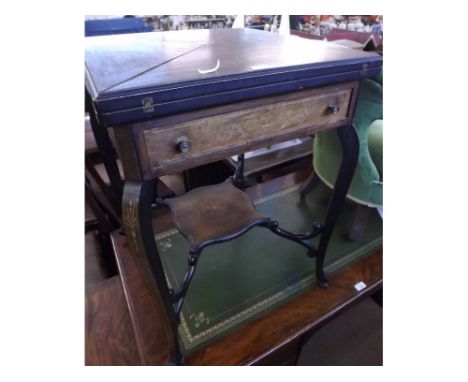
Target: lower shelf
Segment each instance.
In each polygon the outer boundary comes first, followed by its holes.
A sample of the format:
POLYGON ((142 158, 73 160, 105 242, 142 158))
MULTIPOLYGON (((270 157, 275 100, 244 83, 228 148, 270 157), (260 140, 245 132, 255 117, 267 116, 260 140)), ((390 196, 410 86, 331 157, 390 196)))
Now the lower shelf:
MULTIPOLYGON (((183 352, 190 353, 214 341, 227 333, 291 299, 303 291, 316 287, 314 272, 315 261, 307 257, 304 249, 299 245, 277 237, 267 230, 260 228, 255 228, 247 234, 231 242, 217 245, 203 251, 182 312, 180 334, 183 352)), ((295 232, 307 232, 314 221, 321 222, 321 218, 325 215, 331 191, 324 186, 320 186, 301 201, 298 191, 298 184, 294 186, 261 198, 254 201, 259 211, 263 214, 279 221, 285 229, 295 232)), ((349 242, 345 235, 349 232, 356 205, 350 202, 344 207, 330 244, 325 263, 325 270, 331 275, 374 252, 382 246, 382 222, 378 214, 373 212, 363 239, 358 243, 349 242)), ((157 234, 156 239, 168 281, 172 288, 177 289, 182 281, 187 263, 188 243, 175 229, 157 234)))

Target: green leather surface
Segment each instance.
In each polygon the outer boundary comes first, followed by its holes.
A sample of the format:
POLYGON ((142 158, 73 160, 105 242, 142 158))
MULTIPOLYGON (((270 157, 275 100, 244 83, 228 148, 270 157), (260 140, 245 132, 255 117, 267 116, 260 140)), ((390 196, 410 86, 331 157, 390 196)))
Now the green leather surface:
MULTIPOLYGON (((374 121, 383 119, 383 96, 382 73, 374 78, 361 80, 353 123, 359 137, 360 147, 358 162, 354 176, 347 196, 356 202, 371 206, 383 206, 383 186, 381 176, 382 172, 376 166, 382 163, 382 157, 375 160, 370 151, 369 144, 376 144, 369 142, 369 131, 374 121)), ((314 142, 314 150, 313 165, 316 173, 329 187, 333 187, 340 166, 342 155, 342 149, 335 129, 317 133, 314 142)), ((374 150, 374 155, 378 154, 374 150)))
MULTIPOLYGON (((314 274, 315 260, 307 257, 305 249, 297 244, 279 237, 264 228, 256 227, 243 236, 233 241, 209 247, 202 252, 193 281, 188 291, 182 314, 182 324, 179 330, 184 353, 190 352, 211 342, 229 331, 291 298, 302 291, 316 286, 314 274)), ((307 232, 313 222, 323 222, 331 191, 321 184, 301 203, 297 186, 255 201, 258 210, 265 215, 278 220, 284 229, 299 232, 307 232)), ((364 237, 358 244, 348 241, 345 237, 349 230, 356 206, 348 201, 341 215, 330 244, 325 263, 326 270, 330 275, 371 253, 382 245, 382 221, 373 210, 364 237)), ((156 238, 169 284, 174 288, 178 288, 186 271, 188 243, 175 229, 157 235, 156 238)))

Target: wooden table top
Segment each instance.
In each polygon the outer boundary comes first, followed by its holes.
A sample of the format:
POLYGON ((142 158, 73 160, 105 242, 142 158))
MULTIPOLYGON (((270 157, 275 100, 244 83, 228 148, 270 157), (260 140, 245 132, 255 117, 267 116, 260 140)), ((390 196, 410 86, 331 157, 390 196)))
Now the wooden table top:
POLYGON ((93 37, 85 38, 85 76, 86 88, 103 125, 112 125, 148 119, 191 110, 309 88, 370 77, 379 73, 382 66, 382 58, 378 55, 320 41, 315 41, 250 29, 216 29, 141 33, 93 37))
POLYGON ((214 29, 210 30, 193 30, 117 35, 87 38, 85 42, 87 76, 91 90, 95 90, 98 97, 102 97, 145 89, 150 87, 157 88, 182 83, 200 83, 210 80, 221 81, 235 75, 240 78, 271 74, 275 74, 271 80, 276 82, 288 71, 305 67, 318 69, 334 63, 333 68, 329 68, 329 72, 357 63, 380 63, 382 58, 372 53, 355 51, 341 46, 327 44, 320 41, 314 41, 249 29, 214 29), (220 63, 218 70, 207 71, 216 67, 218 59, 220 63))

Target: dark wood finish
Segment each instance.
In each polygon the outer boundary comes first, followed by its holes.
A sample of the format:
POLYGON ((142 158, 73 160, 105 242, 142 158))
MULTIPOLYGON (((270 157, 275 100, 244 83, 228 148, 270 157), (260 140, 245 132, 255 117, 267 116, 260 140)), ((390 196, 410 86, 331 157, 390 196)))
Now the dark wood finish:
POLYGON ((372 300, 378 304, 379 306, 383 308, 383 286, 382 288, 373 294, 371 296, 372 300))
POLYGON ((92 209, 93 213, 96 217, 96 224, 92 224, 90 228, 88 223, 85 224, 85 231, 90 229, 93 226, 97 236, 98 241, 100 245, 100 257, 109 277, 117 274, 115 259, 111 243, 109 233, 121 226, 112 218, 112 213, 102 205, 87 185, 86 185, 85 190, 86 204, 92 209))
MULTIPOLYGON (((370 216, 371 208, 367 206, 360 204, 356 203, 355 215, 352 224, 350 228, 350 232, 348 236, 349 240, 359 242, 362 238, 365 232, 366 227, 369 216, 370 216)), ((312 172, 306 180, 301 186, 299 190, 302 197, 313 191, 313 189, 322 183, 321 179, 316 173, 312 172)))
POLYGON ((142 269, 138 264, 134 256, 130 251, 129 245, 125 236, 115 233, 112 238, 118 266, 126 301, 125 305, 128 309, 131 321, 132 328, 131 332, 133 333, 137 347, 141 365, 161 365, 165 363, 169 355, 170 349, 168 343, 168 336, 167 329, 163 321, 165 310, 161 305, 160 299, 155 294, 154 290, 146 284, 141 274, 148 272, 148 268, 142 269), (122 253, 128 254, 125 256, 121 256, 122 253))
MULTIPOLYGON (((155 242, 151 219, 151 203, 155 196, 153 178, 223 159, 229 156, 294 138, 307 136, 324 129, 337 128, 343 148, 343 158, 317 251, 310 246, 309 253, 316 255, 316 278, 323 287, 328 283, 322 267, 327 245, 350 183, 357 158, 358 144, 351 124, 358 85, 356 80, 377 74, 383 64, 379 56, 330 45, 253 31, 232 29, 206 32, 200 31, 89 39, 86 49, 86 85, 92 126, 98 145, 109 152, 110 140, 103 125, 114 125, 116 138, 126 177, 122 203, 123 224, 141 279, 162 315, 161 324, 166 334, 167 354, 174 356, 171 360, 180 361, 177 344, 177 321, 173 313, 173 296, 167 285, 155 242), (222 62, 212 75, 195 70, 213 66, 213 56, 222 62)), ((278 228, 278 222, 271 222, 268 228, 278 235, 300 242, 313 236, 291 234, 278 228)), ((147 343, 138 336, 140 356, 145 354, 146 346, 154 346, 154 342, 147 343)), ((106 166, 111 183, 118 183, 114 173, 106 166)), ((142 357, 142 363, 151 364, 152 360, 142 357)))
MULTIPOLYGON (((108 186, 111 186, 110 181, 106 172, 104 165, 100 162, 93 162, 93 164, 94 168, 104 184, 108 186)), ((120 159, 117 159, 116 161, 122 178, 124 178, 124 174, 122 166, 120 159)))
POLYGON ((179 231, 190 241, 192 247, 197 247, 205 242, 231 235, 242 230, 254 222, 264 220, 263 216, 256 210, 248 196, 229 182, 225 182, 219 184, 197 188, 181 196, 165 200, 165 202, 171 209, 174 222, 179 231))
MULTIPOLYGON (((112 186, 111 189, 116 200, 121 200, 123 185, 123 181, 120 175, 119 169, 117 165, 114 149, 111 140, 107 131, 100 126, 95 113, 92 112, 93 108, 89 95, 87 95, 84 100, 88 106, 88 110, 92 110, 89 114, 89 120, 95 141, 99 149, 101 160, 105 167, 109 179, 112 186)), ((120 202, 114 206, 114 209, 120 213, 120 202)))
MULTIPOLYGON (((175 195, 174 191, 169 187, 166 184, 161 178, 155 179, 156 185, 156 194, 162 197, 170 197, 175 195)), ((107 186, 111 186, 108 177, 102 164, 97 164, 93 166, 97 174, 100 178, 102 180, 102 184, 107 186)), ((123 179, 124 178, 124 174, 120 159, 117 159, 117 163, 123 179)))
POLYGON ((140 364, 139 356, 127 306, 123 292, 121 282, 117 275, 111 278, 94 285, 87 288, 86 294, 85 341, 85 365, 136 365, 140 364))
POLYGON ((348 267, 337 275, 331 278, 331 285, 327 290, 316 288, 305 292, 295 299, 274 310, 268 316, 263 316, 251 323, 237 329, 230 333, 220 341, 195 354, 187 360, 189 364, 198 365, 240 365, 271 364, 276 352, 326 323, 344 309, 348 308, 364 297, 380 288, 382 284, 382 253, 378 252, 352 266, 348 267), (359 293, 354 289, 354 285, 361 280, 369 286, 359 293))
POLYGON ((87 39, 85 50, 85 82, 102 125, 114 125, 148 119, 235 102, 353 80, 373 76, 381 70, 382 58, 375 54, 358 51, 335 45, 247 29, 219 29, 207 31, 184 31, 118 36, 105 36, 98 39, 87 39), (199 69, 213 68, 219 59, 219 67, 212 73, 199 73, 199 69))
MULTIPOLYGON (((351 82, 346 84, 330 86, 308 90, 304 92, 292 93, 286 95, 266 97, 248 101, 234 103, 226 105, 165 117, 115 128, 123 130, 116 139, 120 155, 128 156, 123 152, 137 150, 136 159, 132 158, 128 169, 125 174, 125 178, 129 180, 141 180, 138 169, 134 165, 140 164, 144 179, 151 179, 155 176, 150 167, 149 157, 147 153, 146 136, 146 131, 157 131, 167 129, 173 126, 185 124, 210 117, 217 117, 231 113, 241 113, 247 108, 256 108, 286 101, 294 101, 305 96, 320 96, 324 91, 335 93, 352 89, 350 104, 345 107, 348 112, 354 106, 358 86, 358 82, 351 82), (131 126, 133 136, 129 131, 131 126)), ((192 168, 202 164, 220 160, 243 151, 247 151, 301 136, 308 136, 317 130, 317 125, 311 129, 307 129, 300 134, 296 132, 288 133, 282 133, 266 139, 258 139, 253 142, 244 142, 241 148, 237 148, 225 150, 216 150, 211 153, 205 153, 199 159, 187 154, 183 158, 183 163, 175 162, 166 170, 174 172, 178 169, 192 168)), ((327 125, 328 128, 338 127, 350 119, 350 113, 347 113, 345 120, 341 119, 337 122, 327 125)), ((172 143, 175 149, 177 139, 172 143)), ((131 153, 127 155, 132 157, 136 154, 131 153)), ((310 126, 314 124, 313 120, 309 122, 310 126)), ((208 137, 213 140, 216 137, 208 137)))
MULTIPOLYGON (((330 94, 337 93, 351 89, 355 92, 360 84, 356 81, 352 81, 341 84, 329 85, 306 90, 300 89, 297 91, 283 94, 261 97, 255 99, 229 103, 219 106, 181 113, 150 120, 138 122, 132 125, 135 131, 144 131, 156 128, 161 128, 185 123, 205 118, 218 116, 236 112, 242 113, 245 109, 257 108, 290 101, 296 101, 307 97, 320 96, 325 92, 330 94)), ((351 109, 347 107, 348 112, 351 109)), ((347 117, 351 117, 348 113, 347 117)))
MULTIPOLYGON (((235 329, 217 342, 189 356, 187 360, 187 365, 265 365, 292 364, 297 354, 300 338, 309 334, 366 296, 378 290, 382 285, 382 250, 345 269, 331 278, 331 283, 328 289, 316 288, 310 290, 252 322, 235 329), (360 281, 366 283, 367 287, 358 293, 353 286, 360 281)), ((114 235, 113 238, 120 269, 124 269, 127 275, 123 281, 136 335, 142 344, 141 351, 146 343, 145 364, 162 365, 165 360, 163 355, 168 351, 164 347, 164 334, 161 324, 160 312, 151 297, 151 293, 138 276, 138 270, 130 252, 125 237, 114 235)))
POLYGON ((107 232, 111 232, 114 229, 121 227, 120 214, 121 209, 120 206, 120 199, 117 198, 116 193, 112 191, 111 185, 106 183, 104 178, 99 172, 95 165, 93 165, 89 157, 85 154, 85 175, 87 194, 92 194, 101 208, 100 208, 106 216, 106 220, 107 220, 112 229, 106 229, 107 232))
MULTIPOLYGON (((139 155, 137 150, 135 141, 137 138, 133 132, 132 125, 121 125, 110 131, 113 131, 113 135, 119 156, 122 160, 117 162, 124 166, 125 179, 142 180, 143 176, 141 169, 146 167, 146 165, 141 163, 142 159, 145 162, 146 158, 139 155)), ((169 188, 159 179, 155 179, 156 184, 155 189, 154 196, 168 197, 174 195, 174 192, 169 188)))
POLYGON ((322 229, 316 257, 316 268, 315 266, 316 277, 321 286, 328 286, 327 276, 323 271, 323 265, 329 241, 333 232, 334 227, 338 218, 344 202, 353 177, 359 154, 359 139, 353 125, 338 127, 337 131, 342 147, 342 157, 340 167, 337 175, 333 192, 322 229))
MULTIPOLYGON (((130 299, 131 293, 127 290, 125 281, 129 277, 136 277, 151 294, 151 303, 161 313, 158 321, 164 334, 160 338, 146 333, 146 339, 137 335, 137 342, 143 364, 150 364, 154 363, 154 358, 167 360, 171 357, 171 362, 177 362, 172 356, 178 356, 176 348, 177 338, 177 325, 173 309, 169 290, 165 281, 163 269, 154 238, 151 216, 151 204, 153 193, 153 185, 151 181, 141 183, 125 182, 122 204, 122 218, 127 239, 134 254, 133 261, 137 264, 138 274, 132 273, 128 275, 121 262, 117 261, 127 299, 130 299), (164 352, 155 354, 150 351, 150 359, 145 356, 148 348, 154 348, 154 340, 158 344, 162 342, 166 344, 164 352)), ((129 302, 131 318, 140 312, 135 313, 133 304, 129 302)), ((138 321, 132 320, 135 331, 139 332, 138 321)))
POLYGON ((228 107, 221 107, 202 112, 187 113, 183 116, 163 118, 149 122, 140 123, 133 126, 137 136, 141 134, 144 137, 137 137, 138 155, 141 159, 141 164, 149 166, 144 170, 146 178, 181 171, 199 165, 222 159, 235 154, 266 146, 293 138, 308 136, 320 130, 337 127, 346 124, 349 118, 348 110, 351 105, 356 82, 341 85, 304 91, 282 96, 265 97, 260 100, 242 102, 228 107), (177 147, 177 140, 185 136, 191 144, 191 149, 187 152, 178 152, 177 147), (340 106, 336 114, 329 113, 328 108, 331 104, 340 106))
POLYGON ((200 119, 176 125, 144 131, 146 151, 151 172, 156 176, 169 172, 179 171, 184 169, 189 158, 200 163, 206 163, 202 158, 217 151, 216 159, 223 159, 229 151, 231 154, 245 151, 242 147, 249 143, 251 147, 262 147, 279 140, 284 140, 285 135, 293 133, 297 136, 310 135, 313 131, 345 122, 351 98, 352 88, 340 90, 329 92, 325 89, 318 95, 294 94, 300 97, 290 101, 284 100, 280 102, 252 108, 248 107, 240 111, 200 119), (176 142, 182 137, 186 137, 192 148, 186 152, 182 152, 177 149, 176 142), (339 106, 339 111, 334 114, 328 112, 329 105, 335 105, 339 106))
POLYGON ((87 183, 85 189, 85 203, 89 206, 93 213, 99 223, 99 229, 105 232, 111 232, 119 227, 113 219, 112 213, 102 204, 91 188, 87 183))
POLYGON ((117 150, 121 159, 125 175, 125 179, 137 180, 141 180, 143 177, 141 169, 140 156, 137 151, 133 131, 131 125, 122 125, 113 129, 114 133, 114 138, 116 142, 117 150))
MULTIPOLYGON (((354 63, 381 64, 373 55, 349 50, 339 46, 331 46, 327 44, 291 38, 282 38, 277 35, 248 29, 228 29, 224 30, 197 30, 126 36, 112 36, 86 40, 86 77, 88 89, 98 101, 126 96, 132 90, 152 88, 156 91, 170 90, 174 93, 168 101, 180 98, 182 94, 175 92, 175 85, 188 82, 193 89, 196 85, 201 90, 206 83, 226 82, 230 79, 240 83, 239 87, 257 86, 274 82, 281 82, 292 79, 287 74, 295 70, 301 74, 299 69, 322 69, 326 64, 335 63, 335 67, 349 72, 354 63), (197 69, 207 68, 216 63, 216 58, 220 59, 220 67, 213 76, 201 76, 197 69), (251 81, 241 81, 247 78, 251 81)), ((321 72, 317 70, 309 76, 318 76, 321 72)), ((226 91, 225 87, 220 90, 226 91)))
POLYGON ((306 180, 301 186, 299 190, 301 196, 304 196, 311 192, 311 191, 321 183, 321 180, 318 175, 314 172, 312 172, 306 180))
POLYGON ((254 366, 295 366, 299 358, 303 343, 302 337, 292 340, 272 353, 267 357, 260 359, 254 366))
POLYGON ((102 262, 101 256, 101 252, 99 246, 98 238, 95 232, 90 232, 85 235, 85 287, 86 289, 107 279, 108 277, 107 272, 102 262))
POLYGON ((233 175, 233 171, 226 165, 224 161, 217 161, 208 164, 193 168, 183 172, 183 179, 185 190, 186 192, 191 190, 197 187, 220 183, 224 181, 229 177, 233 175))
MULTIPOLYGON (((382 251, 380 250, 367 258, 343 270, 332 277, 328 289, 314 288, 305 292, 296 298, 251 322, 236 329, 215 343, 189 356, 187 365, 203 365, 294 364, 304 336, 306 336, 347 308, 351 306, 365 296, 378 290, 382 284, 382 251), (367 287, 359 292, 354 289, 354 285, 360 281, 366 283, 367 287)), ((114 233, 112 238, 133 325, 140 351, 147 364, 159 365, 163 364, 168 353, 163 326, 161 322, 161 304, 154 300, 154 286, 142 281, 140 266, 135 260, 135 252, 131 252, 125 237, 114 233)), ((257 198, 301 182, 307 177, 308 171, 302 171, 255 186, 246 190, 251 198, 257 198)), ((168 210, 154 211, 153 225, 162 231, 174 227, 168 210)))

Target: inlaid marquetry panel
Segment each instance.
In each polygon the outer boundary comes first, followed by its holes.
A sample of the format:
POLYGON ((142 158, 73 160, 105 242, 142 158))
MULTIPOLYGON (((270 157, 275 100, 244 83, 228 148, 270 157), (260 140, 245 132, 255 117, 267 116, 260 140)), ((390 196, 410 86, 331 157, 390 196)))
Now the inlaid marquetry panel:
POLYGON ((144 131, 144 138, 150 170, 154 174, 161 174, 175 168, 180 169, 173 164, 187 161, 219 152, 226 154, 228 150, 248 146, 249 150, 264 145, 269 139, 286 136, 290 133, 305 131, 310 132, 310 126, 322 126, 333 125, 347 118, 352 89, 348 88, 328 93, 316 94, 302 98, 284 101, 198 119, 182 123, 144 131), (185 137, 190 143, 191 149, 186 152, 179 152, 177 142, 181 137, 185 137), (332 113, 331 106, 338 107, 332 113))

